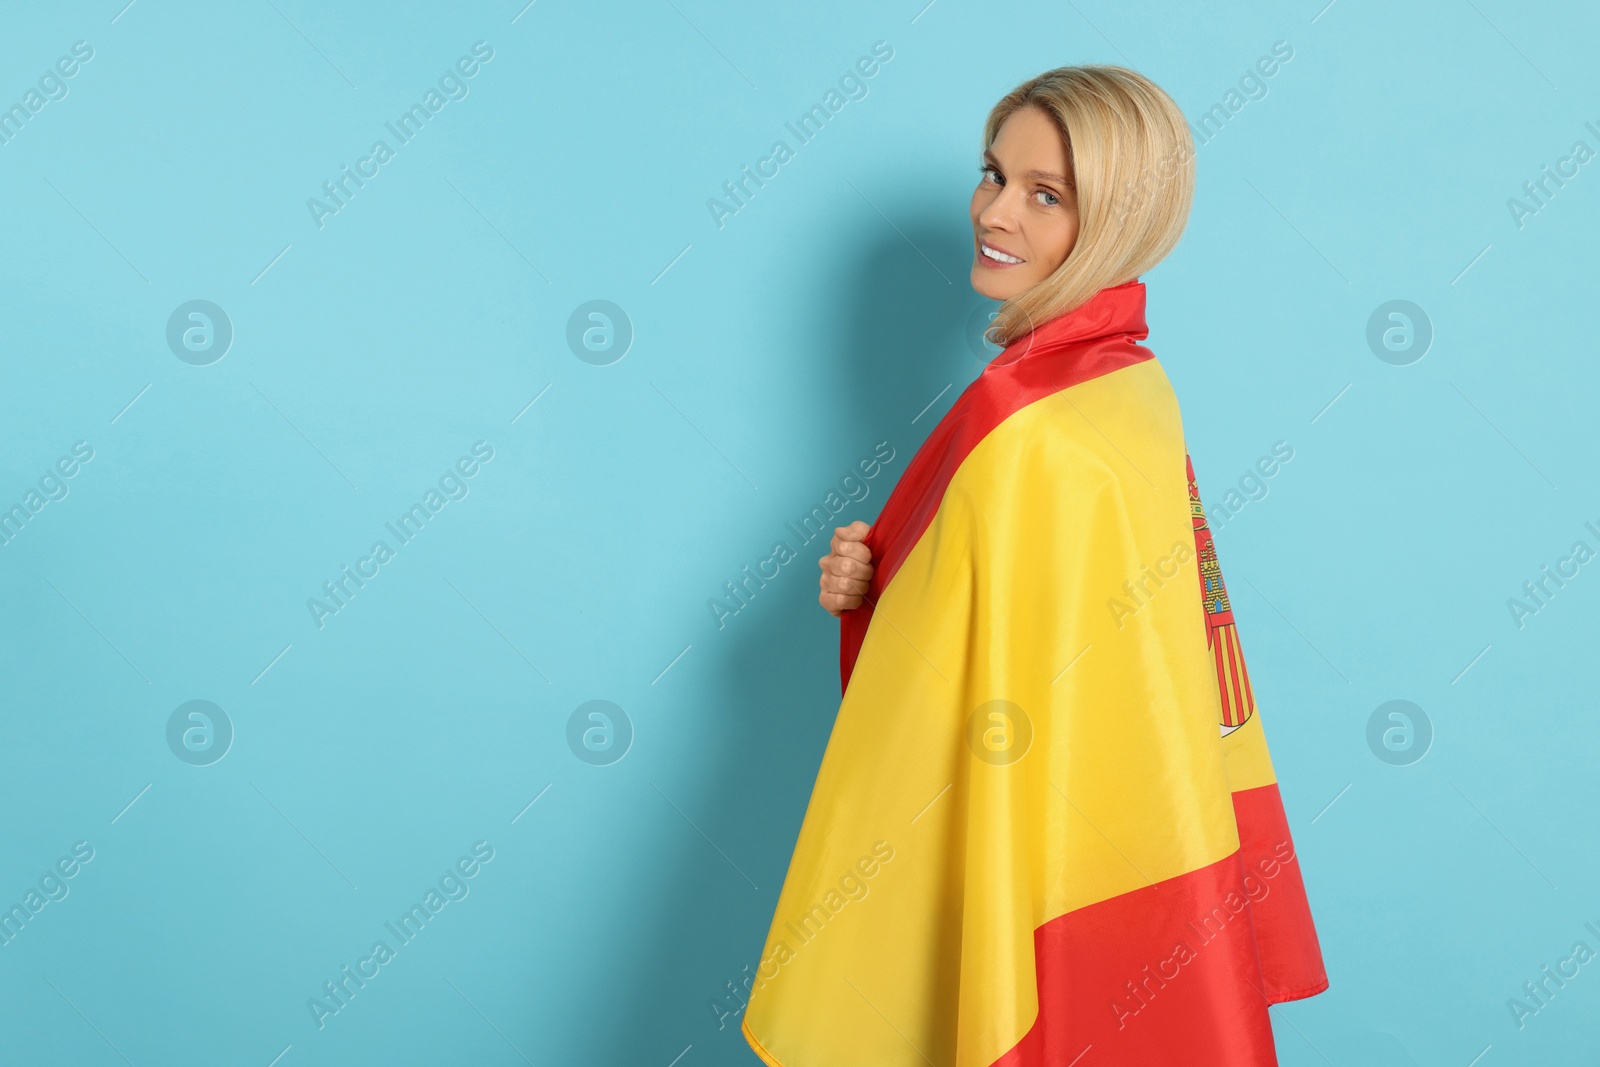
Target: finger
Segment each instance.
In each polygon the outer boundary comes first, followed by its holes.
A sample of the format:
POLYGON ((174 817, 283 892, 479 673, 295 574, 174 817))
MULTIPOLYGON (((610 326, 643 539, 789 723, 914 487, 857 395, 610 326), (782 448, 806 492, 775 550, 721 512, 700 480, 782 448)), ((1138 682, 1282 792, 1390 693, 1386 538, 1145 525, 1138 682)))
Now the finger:
POLYGON ((863 521, 857 520, 848 525, 836 528, 835 532, 836 536, 847 541, 858 542, 864 539, 872 527, 863 521))
POLYGON ((836 594, 824 594, 820 599, 822 606, 832 614, 836 616, 847 610, 852 610, 860 606, 862 599, 858 596, 847 596, 836 594))
POLYGON ((871 577, 873 570, 870 564, 842 556, 831 556, 826 558, 822 567, 824 573, 865 580, 871 577))
POLYGON ((861 597, 869 591, 868 583, 863 580, 829 575, 825 575, 821 581, 821 588, 826 592, 861 597))
POLYGON ((827 557, 822 561, 821 570, 826 574, 863 578, 870 577, 870 565, 850 558, 835 555, 827 557))
POLYGON ((872 550, 861 541, 852 541, 835 534, 830 543, 830 553, 835 555, 844 554, 851 555, 869 561, 872 550))
POLYGON ((864 543, 849 541, 841 541, 835 548, 833 554, 858 560, 863 563, 871 563, 871 551, 864 543))

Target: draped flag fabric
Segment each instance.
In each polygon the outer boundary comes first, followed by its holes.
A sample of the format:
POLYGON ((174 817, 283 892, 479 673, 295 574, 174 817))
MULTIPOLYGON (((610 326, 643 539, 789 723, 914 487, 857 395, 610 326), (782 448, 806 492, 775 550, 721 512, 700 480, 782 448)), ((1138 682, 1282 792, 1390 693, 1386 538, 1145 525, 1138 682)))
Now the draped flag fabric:
POLYGON ((1318 994, 1328 985, 1300 871, 1170 383, 1148 347, 1143 282, 1113 286, 1009 345, 958 399, 909 464, 866 539, 876 568, 866 603, 842 616, 841 668, 845 688, 748 1001, 742 1032, 770 1067, 1162 1067, 1262 1067, 1276 1063, 1268 1005, 1318 994))

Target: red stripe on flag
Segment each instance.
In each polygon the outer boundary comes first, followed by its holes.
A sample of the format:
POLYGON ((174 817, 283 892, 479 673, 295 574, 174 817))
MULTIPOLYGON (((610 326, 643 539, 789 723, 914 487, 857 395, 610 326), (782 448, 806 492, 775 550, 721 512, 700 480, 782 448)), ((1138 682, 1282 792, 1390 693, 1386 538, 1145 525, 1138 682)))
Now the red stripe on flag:
POLYGON ((1239 663, 1239 679, 1242 690, 1242 698, 1246 709, 1253 708, 1253 694, 1251 690, 1247 669, 1242 650, 1242 644, 1235 629, 1233 640, 1239 663))
POLYGON ((865 603, 841 616, 841 677, 846 689, 877 600, 932 521, 951 478, 973 448, 1009 416, 1043 397, 1155 356, 1136 342, 1147 336, 1144 283, 1134 280, 1101 290, 1079 308, 1052 319, 1006 348, 963 392, 920 447, 889 496, 865 542, 872 554, 874 571, 865 603))
POLYGON ((1060 916, 1034 931, 1039 1014, 1022 1042, 995 1062, 995 1067, 1183 1064, 1187 1067, 1275 1067, 1276 1059, 1267 1005, 1314 995, 1329 986, 1276 783, 1233 794, 1241 841, 1238 852, 1200 869, 1060 916))
POLYGON ((1222 723, 1230 725, 1234 723, 1235 711, 1225 669, 1223 644, 1219 636, 1214 633, 1213 653, 1218 687, 1221 703, 1222 723))
POLYGON ((1238 712, 1238 722, 1243 723, 1249 709, 1246 693, 1242 681, 1244 670, 1244 664, 1241 651, 1238 644, 1236 627, 1229 625, 1228 631, 1227 651, 1228 655, 1230 679, 1235 693, 1238 712))
POLYGON ((1222 645, 1226 652, 1228 667, 1228 678, 1231 700, 1231 718, 1227 720, 1230 726, 1242 724, 1248 712, 1239 685, 1238 670, 1239 662, 1237 655, 1236 634, 1233 626, 1229 626, 1224 629, 1222 645))

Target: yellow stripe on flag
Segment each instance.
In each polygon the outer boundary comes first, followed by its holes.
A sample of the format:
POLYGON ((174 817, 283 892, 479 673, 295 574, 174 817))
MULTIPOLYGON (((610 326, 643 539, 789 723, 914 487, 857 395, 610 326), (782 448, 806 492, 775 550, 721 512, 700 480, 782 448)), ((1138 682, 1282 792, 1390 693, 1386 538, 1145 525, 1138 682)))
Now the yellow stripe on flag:
POLYGON ((981 441, 954 474, 935 518, 880 598, 830 738, 769 935, 744 1026, 769 1063, 782 1067, 836 1067, 840 1064, 986 1067, 1022 1039, 1036 1016, 1033 930, 1061 914, 1212 864, 1239 847, 1230 791, 1274 781, 1258 716, 1221 738, 1219 693, 1200 592, 1179 411, 1163 368, 1152 358, 1024 406, 981 441), (867 876, 859 864, 880 842, 893 852, 867 876))

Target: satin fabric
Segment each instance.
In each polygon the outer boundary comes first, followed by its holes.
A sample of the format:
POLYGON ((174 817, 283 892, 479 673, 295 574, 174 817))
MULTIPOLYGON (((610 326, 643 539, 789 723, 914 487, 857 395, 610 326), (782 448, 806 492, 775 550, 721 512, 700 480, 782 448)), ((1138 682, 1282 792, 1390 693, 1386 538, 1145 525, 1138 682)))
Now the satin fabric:
POLYGON ((1255 700, 1225 712, 1221 693, 1244 678, 1236 632, 1219 642, 1201 563, 1210 534, 1200 528, 1176 399, 1159 363, 1145 346, 1144 285, 1136 280, 1109 289, 1009 346, 958 399, 907 467, 867 540, 877 567, 867 604, 842 618, 841 667, 845 690, 764 949, 742 1029, 754 1049, 772 1067, 919 1065, 1184 1064, 1251 1067, 1275 1063, 1267 1004, 1319 992, 1327 981, 1255 700), (1237 662, 1239 675, 1219 674, 1218 663, 1237 662))

